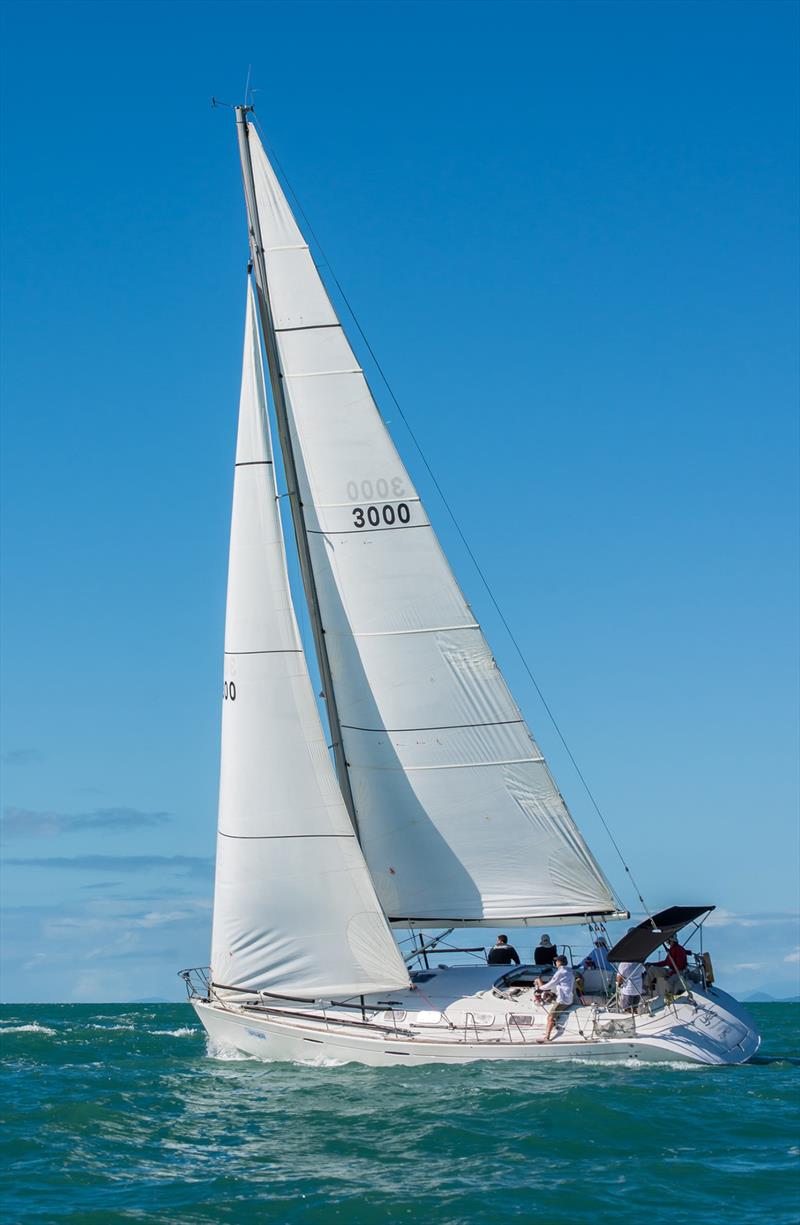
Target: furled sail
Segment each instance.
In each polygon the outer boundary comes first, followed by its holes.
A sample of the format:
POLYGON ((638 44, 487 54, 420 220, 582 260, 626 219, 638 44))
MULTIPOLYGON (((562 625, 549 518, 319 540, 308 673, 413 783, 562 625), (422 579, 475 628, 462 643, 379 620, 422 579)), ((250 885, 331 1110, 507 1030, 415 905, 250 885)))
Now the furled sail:
POLYGON ((270 302, 313 567, 362 847, 385 912, 393 921, 452 924, 522 923, 543 917, 553 921, 618 912, 611 889, 577 829, 451 571, 408 474, 393 445, 264 150, 251 127, 250 143, 270 302))
POLYGON ((331 765, 291 601, 272 462, 264 379, 253 295, 249 288, 235 470, 227 600, 219 819, 212 945, 212 978, 217 985, 308 998, 361 994, 408 985, 408 975, 377 898, 331 765))

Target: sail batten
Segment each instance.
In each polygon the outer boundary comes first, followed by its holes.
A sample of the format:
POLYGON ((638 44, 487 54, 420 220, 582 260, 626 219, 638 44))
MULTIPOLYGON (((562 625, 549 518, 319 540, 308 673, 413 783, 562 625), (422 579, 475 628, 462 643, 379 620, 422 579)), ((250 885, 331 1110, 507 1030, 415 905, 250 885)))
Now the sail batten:
POLYGON ((362 847, 385 912, 391 916, 413 916, 416 922, 489 922, 527 916, 612 914, 617 910, 609 885, 580 834, 448 564, 417 491, 391 439, 280 186, 254 132, 250 144, 276 344, 304 522, 349 781, 362 847))
POLYGON ((226 621, 221 773, 212 947, 212 978, 232 990, 272 991, 305 999, 401 988, 409 980, 369 876, 331 764, 292 605, 271 453, 264 378, 253 291, 248 285, 245 337, 234 484, 226 621))

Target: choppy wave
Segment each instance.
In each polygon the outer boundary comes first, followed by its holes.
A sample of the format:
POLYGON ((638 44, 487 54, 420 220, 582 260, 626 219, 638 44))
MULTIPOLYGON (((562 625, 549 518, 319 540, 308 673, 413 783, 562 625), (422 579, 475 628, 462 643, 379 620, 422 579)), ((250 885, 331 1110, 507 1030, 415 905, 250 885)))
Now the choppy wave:
POLYGON ((206 1042, 206 1053, 209 1058, 217 1061, 228 1062, 259 1062, 255 1057, 223 1043, 208 1036, 206 1042))
POLYGON ((49 1036, 53 1036, 58 1032, 54 1029, 34 1021, 29 1023, 12 1024, 0 1023, 0 1035, 11 1033, 35 1033, 49 1036))

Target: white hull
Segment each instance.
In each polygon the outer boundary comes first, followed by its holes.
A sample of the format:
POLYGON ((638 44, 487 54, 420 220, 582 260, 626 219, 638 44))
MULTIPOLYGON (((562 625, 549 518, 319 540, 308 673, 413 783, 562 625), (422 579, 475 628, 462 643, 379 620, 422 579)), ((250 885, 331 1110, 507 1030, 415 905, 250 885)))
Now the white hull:
MULTIPOLYGON (((386 1013, 373 1014, 373 1023, 365 1024, 333 1006, 325 1013, 311 1009, 303 1015, 282 1015, 278 1008, 265 1011, 236 1004, 192 1000, 196 1012, 214 1043, 266 1061, 357 1063, 373 1066, 445 1063, 460 1064, 478 1060, 629 1059, 645 1062, 683 1061, 711 1065, 739 1064, 754 1056, 761 1040, 738 1001, 712 987, 636 1017, 634 1022, 620 1014, 589 1006, 577 1006, 565 1015, 553 1040, 541 1045, 546 1018, 545 1010, 527 1005, 533 1024, 509 1024, 510 1009, 521 1005, 482 995, 457 999, 446 1008, 452 1027, 436 1033, 423 1023, 410 1019, 394 1028, 386 1013), (628 1027, 631 1033, 612 1032, 628 1027)), ((406 1018, 427 1017, 432 1013, 405 1013, 406 1018)))

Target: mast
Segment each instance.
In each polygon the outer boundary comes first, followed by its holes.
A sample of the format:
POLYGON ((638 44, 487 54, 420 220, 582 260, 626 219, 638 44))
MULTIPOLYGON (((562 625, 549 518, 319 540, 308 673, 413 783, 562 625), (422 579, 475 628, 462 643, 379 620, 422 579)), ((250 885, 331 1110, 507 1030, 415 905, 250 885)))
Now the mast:
POLYGON ((250 244, 261 325, 265 346, 279 438, 288 487, 289 499, 303 585, 309 611, 315 648, 321 676, 331 735, 336 772, 345 805, 357 836, 358 824, 344 749, 317 589, 312 565, 289 425, 283 382, 275 337, 249 142, 249 127, 246 116, 253 107, 237 106, 236 111, 237 132, 243 178, 250 244))

